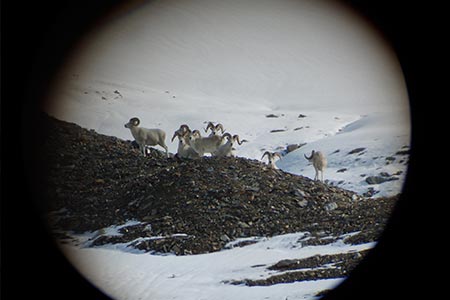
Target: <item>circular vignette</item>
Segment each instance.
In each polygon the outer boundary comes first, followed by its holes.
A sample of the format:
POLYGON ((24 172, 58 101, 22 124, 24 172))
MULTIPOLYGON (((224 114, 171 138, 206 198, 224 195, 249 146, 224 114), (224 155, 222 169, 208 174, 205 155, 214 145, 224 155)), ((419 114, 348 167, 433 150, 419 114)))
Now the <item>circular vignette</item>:
POLYGON ((123 125, 123 124, 122 123, 122 125, 123 125))

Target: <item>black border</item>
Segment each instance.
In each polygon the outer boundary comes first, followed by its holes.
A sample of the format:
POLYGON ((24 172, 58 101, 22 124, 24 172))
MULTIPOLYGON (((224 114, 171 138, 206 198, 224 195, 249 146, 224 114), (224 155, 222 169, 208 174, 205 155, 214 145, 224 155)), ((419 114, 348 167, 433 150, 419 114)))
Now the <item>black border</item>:
MULTIPOLYGON (((122 1, 65 1, 41 3, 37 1, 23 3, 13 0, 1 2, 2 71, 1 120, 2 155, 1 162, 2 183, 1 188, 1 299, 15 299, 29 297, 55 297, 67 299, 108 299, 79 275, 66 260, 55 246, 39 216, 39 212, 30 200, 36 197, 34 190, 28 187, 25 171, 28 162, 26 148, 36 140, 27 137, 27 130, 18 138, 19 119, 32 116, 33 107, 30 103, 44 96, 52 75, 78 37, 88 30, 97 17, 122 1), (17 149, 26 149, 24 153, 17 149)), ((423 261, 426 247, 418 241, 427 227, 418 225, 418 218, 423 221, 430 212, 420 201, 433 198, 430 191, 424 189, 428 182, 423 181, 424 165, 421 159, 426 153, 423 141, 429 138, 426 128, 432 113, 427 105, 430 101, 430 58, 441 39, 436 21, 441 8, 431 2, 370 0, 364 1, 344 1, 369 18, 372 23, 383 32, 396 51, 406 79, 412 112, 413 134, 411 158, 404 194, 399 202, 379 244, 355 270, 348 280, 328 294, 327 299, 399 299, 411 294, 418 297, 422 292, 429 300, 434 288, 426 288, 424 274, 428 267, 423 261)))

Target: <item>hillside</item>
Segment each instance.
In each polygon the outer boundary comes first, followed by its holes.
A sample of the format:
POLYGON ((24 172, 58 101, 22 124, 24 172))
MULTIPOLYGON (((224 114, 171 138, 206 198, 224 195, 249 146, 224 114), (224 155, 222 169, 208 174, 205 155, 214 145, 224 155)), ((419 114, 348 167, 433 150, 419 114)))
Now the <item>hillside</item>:
MULTIPOLYGON (((353 192, 313 181, 308 178, 270 169, 262 162, 237 157, 229 158, 204 157, 198 160, 182 160, 175 158, 166 158, 157 150, 152 151, 150 156, 144 158, 130 141, 99 134, 75 125, 44 116, 48 135, 43 144, 42 154, 47 166, 47 177, 48 218, 55 236, 62 243, 80 245, 75 235, 89 232, 89 237, 82 246, 101 247, 107 245, 124 245, 124 249, 134 249, 155 254, 170 253, 177 255, 187 255, 207 253, 254 244, 264 237, 272 237, 292 233, 304 232, 295 242, 301 247, 329 244, 338 241, 355 245, 376 241, 384 227, 397 197, 372 199, 359 196, 353 192)), ((328 273, 318 272, 297 274, 304 279, 343 277, 362 257, 366 250, 352 255, 319 256, 308 263, 318 265, 339 261, 344 265, 337 270, 332 268, 328 273)), ((300 280, 291 272, 280 279, 273 278, 263 282, 243 281, 229 282, 234 284, 267 285, 273 280, 277 282, 289 282, 300 280)), ((295 261, 287 261, 281 269, 295 268, 302 265, 295 261)))
MULTIPOLYGON (((190 0, 186 1, 159 1, 137 5, 86 36, 60 73, 43 110, 61 120, 72 122, 106 135, 130 139, 130 132, 122 125, 132 117, 139 117, 144 128, 160 128, 170 133, 184 123, 195 129, 205 128, 208 121, 220 122, 227 131, 249 141, 236 149, 237 156, 259 160, 265 151, 281 151, 291 144, 306 145, 277 161, 277 166, 287 172, 314 178, 314 172, 302 155, 319 150, 330 158, 325 178, 329 184, 374 197, 394 196, 401 191, 407 170, 407 156, 395 153, 408 151, 410 143, 410 123, 408 97, 402 71, 395 55, 379 34, 358 16, 339 5, 322 1, 212 0, 190 0), (366 150, 354 154, 346 155, 359 147, 366 150), (381 183, 365 180, 374 177, 385 181, 381 183)), ((166 143, 170 151, 175 152, 178 145, 174 143, 166 143)))

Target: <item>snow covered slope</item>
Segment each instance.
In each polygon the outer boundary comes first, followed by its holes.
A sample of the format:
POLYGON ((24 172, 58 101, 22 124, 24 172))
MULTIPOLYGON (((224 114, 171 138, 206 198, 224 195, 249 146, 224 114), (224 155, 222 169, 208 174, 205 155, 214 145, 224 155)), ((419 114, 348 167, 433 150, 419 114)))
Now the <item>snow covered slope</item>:
MULTIPOLYGON (((373 157, 388 157, 409 143, 409 112, 406 92, 400 69, 394 55, 378 36, 360 20, 338 5, 322 5, 305 1, 156 1, 127 12, 107 26, 94 32, 80 44, 80 48, 61 73, 48 105, 43 109, 60 119, 70 121, 105 134, 131 139, 131 133, 122 125, 134 116, 139 116, 143 127, 160 127, 170 136, 182 124, 186 123, 192 128, 203 129, 207 121, 221 122, 227 131, 250 141, 236 149, 237 156, 259 159, 265 150, 279 151, 288 145, 308 143, 306 147, 280 161, 277 166, 289 172, 311 176, 312 167, 306 168, 302 154, 312 149, 321 150, 328 155, 330 168, 326 177, 334 183, 362 193, 368 190, 362 174, 402 172, 401 180, 376 186, 379 195, 399 193, 406 169, 405 164, 400 163, 379 169, 381 163, 373 157), (365 157, 355 161, 343 154, 352 147, 366 147, 365 157), (331 155, 338 148, 341 153, 331 155), (346 172, 335 172, 346 168, 346 172)), ((171 152, 176 152, 176 141, 168 145, 171 152)))
POLYGON ((405 177, 408 160, 409 142, 408 123, 398 115, 386 112, 382 114, 376 113, 364 116, 346 126, 336 134, 310 143, 299 149, 288 154, 277 164, 279 168, 291 173, 304 175, 313 178, 315 173, 314 169, 310 163, 304 158, 304 154, 309 155, 312 150, 321 150, 327 157, 328 165, 324 175, 330 183, 362 194, 367 193, 370 197, 374 192, 376 196, 396 195, 401 189, 405 177))
POLYGON ((208 254, 182 256, 166 255, 151 255, 143 253, 130 253, 126 245, 112 245, 102 248, 82 248, 88 243, 89 235, 78 236, 81 246, 63 246, 63 250, 79 271, 107 294, 116 299, 213 299, 221 300, 231 299, 314 299, 317 293, 334 287, 341 282, 342 278, 323 279, 266 286, 249 287, 242 285, 235 285, 228 283, 233 280, 249 279, 263 279, 280 272, 268 271, 266 267, 285 259, 299 259, 311 257, 317 255, 325 255, 341 253, 355 253, 373 247, 373 243, 354 245, 345 244, 341 240, 327 245, 302 247, 300 240, 305 237, 305 233, 296 233, 268 238, 259 238, 257 243, 244 247, 239 247, 208 254))

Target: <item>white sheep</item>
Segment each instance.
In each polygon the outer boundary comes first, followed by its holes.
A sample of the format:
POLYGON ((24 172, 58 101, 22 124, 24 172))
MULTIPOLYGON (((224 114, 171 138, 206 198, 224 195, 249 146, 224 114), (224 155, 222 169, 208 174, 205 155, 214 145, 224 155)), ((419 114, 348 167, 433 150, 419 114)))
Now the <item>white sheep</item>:
POLYGON ((182 134, 178 132, 176 132, 176 136, 179 138, 179 142, 177 152, 177 156, 181 158, 191 158, 195 159, 200 157, 198 153, 189 145, 189 137, 190 133, 191 132, 187 131, 186 132, 182 134))
POLYGON ((307 157, 304 153, 305 158, 313 164, 315 171, 315 176, 314 180, 318 180, 319 174, 319 170, 321 173, 321 180, 323 183, 323 176, 324 170, 327 166, 327 162, 326 158, 322 152, 318 151, 312 150, 310 157, 307 157))
POLYGON ((190 146, 201 156, 202 156, 206 153, 211 153, 215 152, 222 143, 222 137, 218 135, 214 135, 206 137, 202 137, 199 131, 198 130, 194 130, 190 135, 190 146))
POLYGON ((273 169, 278 169, 278 168, 275 164, 275 159, 277 156, 280 160, 281 159, 281 155, 277 152, 272 152, 266 151, 261 158, 261 161, 266 155, 268 159, 268 165, 273 169))
POLYGON ((130 130, 132 134, 139 146, 140 150, 145 156, 146 152, 145 150, 147 146, 152 146, 159 145, 164 148, 167 156, 168 156, 168 148, 165 143, 166 134, 163 130, 159 129, 150 129, 139 127, 140 121, 137 117, 133 117, 124 126, 130 130))
POLYGON ((227 137, 227 142, 224 144, 218 147, 217 150, 212 153, 214 156, 223 157, 230 156, 234 156, 233 153, 234 148, 233 147, 234 143, 236 142, 240 145, 245 142, 249 142, 245 139, 241 141, 240 140, 238 135, 231 136, 231 134, 230 133, 226 133, 222 135, 222 140, 227 137))

